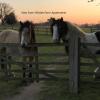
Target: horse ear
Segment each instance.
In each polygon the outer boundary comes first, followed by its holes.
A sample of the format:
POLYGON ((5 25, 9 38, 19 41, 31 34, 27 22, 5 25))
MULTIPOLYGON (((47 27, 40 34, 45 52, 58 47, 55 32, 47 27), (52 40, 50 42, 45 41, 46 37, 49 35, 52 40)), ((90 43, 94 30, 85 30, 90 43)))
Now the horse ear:
POLYGON ((60 20, 63 21, 63 17, 62 16, 60 20))
POLYGON ((23 22, 20 21, 20 25, 23 25, 23 22))

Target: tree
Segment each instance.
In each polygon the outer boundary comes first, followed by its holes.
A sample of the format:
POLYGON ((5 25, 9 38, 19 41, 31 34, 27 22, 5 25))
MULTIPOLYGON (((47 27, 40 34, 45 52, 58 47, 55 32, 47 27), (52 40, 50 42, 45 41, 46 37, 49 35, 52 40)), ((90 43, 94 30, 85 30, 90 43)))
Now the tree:
MULTIPOLYGON (((17 19, 14 12, 9 13, 11 14, 5 16, 4 18, 4 22, 10 25, 13 26, 13 23, 14 25, 17 21, 17 19)), ((12 27, 12 28, 13 28, 14 27, 12 27)))
POLYGON ((8 4, 6 3, 0 3, 0 18, 2 22, 2 25, 4 23, 4 19, 6 15, 8 15, 12 12, 14 12, 13 8, 8 4))

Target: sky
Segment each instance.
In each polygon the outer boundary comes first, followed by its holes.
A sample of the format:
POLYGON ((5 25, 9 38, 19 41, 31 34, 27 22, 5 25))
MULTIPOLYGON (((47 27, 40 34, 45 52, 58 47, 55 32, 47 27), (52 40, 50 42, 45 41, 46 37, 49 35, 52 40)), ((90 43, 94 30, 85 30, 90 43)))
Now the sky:
POLYGON ((100 0, 94 0, 94 2, 88 2, 88 0, 0 0, 0 2, 5 2, 7 3, 14 8, 16 16, 17 16, 18 20, 24 21, 26 20, 30 20, 36 23, 40 22, 44 22, 51 17, 53 17, 58 18, 63 17, 65 21, 68 21, 78 24, 90 23, 88 24, 100 23, 100 0))

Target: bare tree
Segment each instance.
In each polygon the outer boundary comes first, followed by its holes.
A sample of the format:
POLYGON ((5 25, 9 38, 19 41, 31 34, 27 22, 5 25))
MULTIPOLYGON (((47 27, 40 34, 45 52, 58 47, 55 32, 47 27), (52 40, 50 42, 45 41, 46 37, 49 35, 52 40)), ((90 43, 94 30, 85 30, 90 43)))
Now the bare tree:
POLYGON ((10 13, 15 11, 13 9, 9 4, 5 3, 0 3, 0 18, 3 24, 4 22, 4 18, 5 16, 10 14, 10 13))

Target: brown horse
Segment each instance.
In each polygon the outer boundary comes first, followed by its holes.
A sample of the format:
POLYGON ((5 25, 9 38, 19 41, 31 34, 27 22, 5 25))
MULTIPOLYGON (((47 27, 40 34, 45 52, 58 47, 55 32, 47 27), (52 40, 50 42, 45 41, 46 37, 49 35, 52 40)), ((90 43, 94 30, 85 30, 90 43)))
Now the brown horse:
MULTIPOLYGON (((57 19, 53 18, 52 17, 49 21, 51 28, 50 26, 52 35, 52 40, 57 43, 60 42, 61 42, 61 40, 65 43, 67 43, 71 37, 70 38, 70 34, 75 33, 73 34, 78 34, 78 35, 80 38, 81 42, 86 43, 100 43, 100 31, 95 32, 91 33, 87 33, 85 32, 79 27, 75 25, 74 24, 67 21, 64 21, 63 18, 57 19)), ((87 48, 89 52, 91 52, 92 55, 96 54, 100 54, 100 47, 90 46, 86 46, 86 48, 87 48)), ((99 66, 93 71, 96 73, 100 73, 100 66, 99 66)), ((65 46, 65 49, 67 53, 68 51, 68 46, 65 46)), ((99 76, 97 75, 92 76, 95 77, 95 78, 99 76)))
MULTIPOLYGON (((21 21, 20 24, 19 34, 21 47, 22 47, 24 51, 29 52, 33 52, 34 50, 34 48, 28 47, 28 45, 36 42, 35 36, 34 27, 33 23, 32 23, 28 21, 27 21, 23 23, 21 21)), ((24 61, 29 60, 27 61, 32 62, 33 61, 33 57, 30 56, 30 57, 25 58, 24 56, 24 61)), ((32 65, 30 64, 28 65, 23 67, 23 70, 27 70, 25 69, 29 68, 30 71, 32 68, 32 65)), ((32 76, 31 70, 29 73, 29 77, 33 77, 32 76)), ((27 76, 26 75, 25 71, 23 74, 23 77, 27 76)))

